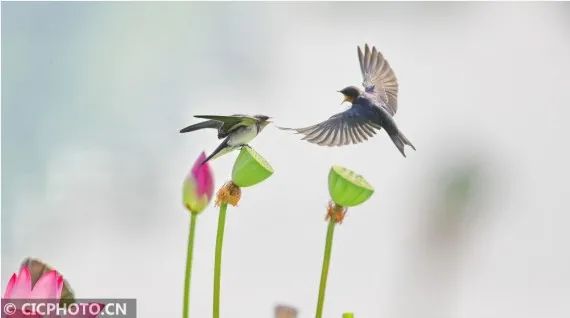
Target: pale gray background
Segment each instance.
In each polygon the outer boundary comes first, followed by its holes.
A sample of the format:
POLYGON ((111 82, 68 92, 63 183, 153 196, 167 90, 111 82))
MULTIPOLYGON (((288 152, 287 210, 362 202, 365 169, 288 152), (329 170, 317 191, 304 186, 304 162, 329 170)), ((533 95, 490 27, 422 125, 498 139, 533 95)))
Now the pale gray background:
MULTIPOLYGON (((339 148, 320 148, 270 126, 252 145, 274 165, 275 175, 260 186, 244 190, 241 205, 228 214, 223 270, 222 311, 223 317, 270 317, 275 303, 297 305, 303 317, 313 317, 325 234, 326 177, 330 164, 342 164, 362 173, 377 189, 371 200, 351 211, 336 233, 325 314, 337 318, 344 311, 355 311, 358 317, 524 317, 561 318, 570 316, 570 230, 568 122, 570 101, 570 5, 566 3, 272 3, 3 3, 2 17, 2 287, 23 258, 34 255, 57 267, 68 278, 79 297, 137 297, 142 317, 177 317, 180 313, 188 217, 180 202, 181 181, 201 150, 212 151, 218 142, 211 131, 179 136, 177 130, 194 121, 192 114, 264 113, 275 117, 280 126, 301 126, 314 123, 346 108, 336 90, 360 82, 355 46, 367 42, 380 48, 392 65, 401 84, 397 123, 418 148, 404 160, 384 133, 362 145, 339 148)), ((209 317, 211 308, 213 250, 217 212, 212 206, 199 219, 192 296, 192 316, 209 317)), ((235 154, 213 161, 218 187, 228 178, 235 154)))

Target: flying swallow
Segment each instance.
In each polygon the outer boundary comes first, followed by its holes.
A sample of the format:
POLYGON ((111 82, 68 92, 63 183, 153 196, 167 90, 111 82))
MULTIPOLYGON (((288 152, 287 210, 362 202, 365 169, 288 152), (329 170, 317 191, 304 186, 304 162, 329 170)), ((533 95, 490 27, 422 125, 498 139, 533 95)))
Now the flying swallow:
POLYGON ((218 116, 214 115, 196 115, 194 117, 208 120, 189 126, 180 130, 180 133, 184 133, 207 128, 218 129, 218 139, 225 138, 221 144, 205 159, 203 163, 227 153, 231 151, 245 146, 259 134, 271 121, 269 121, 270 117, 263 115, 248 116, 244 115, 218 116))
POLYGON ((357 49, 361 72, 363 77, 363 89, 355 86, 349 86, 339 91, 344 95, 343 103, 348 101, 352 104, 350 108, 343 112, 334 115, 327 120, 312 126, 301 128, 282 128, 280 129, 292 130, 304 135, 303 139, 316 144, 325 146, 340 146, 360 143, 375 135, 377 130, 384 128, 400 152, 405 158, 404 146, 408 145, 416 150, 412 144, 398 128, 393 118, 397 110, 398 83, 395 75, 387 60, 383 56, 374 46, 371 51, 369 46, 365 45, 364 54, 359 46, 357 49))

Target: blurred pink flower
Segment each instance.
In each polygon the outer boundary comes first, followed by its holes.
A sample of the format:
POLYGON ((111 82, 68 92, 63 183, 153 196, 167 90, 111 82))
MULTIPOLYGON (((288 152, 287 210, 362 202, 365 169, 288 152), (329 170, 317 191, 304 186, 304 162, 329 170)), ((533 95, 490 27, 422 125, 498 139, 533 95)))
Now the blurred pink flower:
POLYGON ((32 287, 32 282, 30 270, 26 265, 21 267, 19 274, 14 273, 10 279, 6 288, 3 298, 8 299, 60 299, 63 287, 63 278, 57 271, 53 270, 46 273, 40 277, 36 284, 32 287))
MULTIPOLYGON (((61 298, 64 282, 63 276, 54 270, 46 271, 33 286, 32 281, 32 277, 29 266, 23 265, 18 273, 14 273, 11 277, 6 288, 3 298, 6 299, 18 300, 16 299, 44 301, 50 302, 55 301, 59 302, 61 298)), ((90 310, 75 315, 71 315, 62 316, 62 318, 80 317, 81 318, 96 318, 106 305, 90 303, 84 305, 89 306, 90 310)), ((9 316, 14 318, 25 317, 42 317, 34 312, 30 312, 28 308, 25 312, 20 308, 15 308, 15 311, 9 316)), ((52 314, 48 317, 60 317, 52 314)))
POLYGON ((207 157, 203 151, 194 164, 190 172, 185 179, 183 185, 183 204, 191 213, 195 213, 197 214, 203 211, 207 206, 213 196, 214 184, 213 175, 210 168, 209 163, 203 163, 207 157))

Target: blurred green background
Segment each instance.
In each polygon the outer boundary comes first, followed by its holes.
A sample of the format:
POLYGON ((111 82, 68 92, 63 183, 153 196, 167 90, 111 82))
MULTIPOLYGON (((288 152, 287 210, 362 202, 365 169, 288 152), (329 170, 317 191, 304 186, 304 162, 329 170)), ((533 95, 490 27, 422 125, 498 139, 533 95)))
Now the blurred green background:
MULTIPOLYGON (((349 310, 359 317, 568 317, 570 313, 570 230, 568 119, 570 115, 570 4, 562 3, 94 3, 2 2, 2 287, 26 256, 38 257, 57 268, 69 280, 78 297, 137 297, 140 317, 173 316, 180 314, 188 216, 181 204, 181 182, 201 150, 212 151, 218 142, 210 130, 181 136, 177 130, 193 122, 192 114, 262 113, 272 116, 280 126, 307 126, 345 109, 336 90, 361 81, 355 47, 367 42, 380 48, 393 67, 400 82, 398 125, 419 149, 403 159, 384 132, 363 145, 324 149, 298 140, 297 136, 269 127, 252 144, 275 167, 275 175, 262 185, 244 191, 240 208, 229 211, 224 256, 222 315, 229 317, 269 317, 277 302, 299 307, 301 317, 313 316, 326 226, 323 220, 328 197, 326 178, 330 164, 341 164, 365 175, 377 191, 367 203, 351 211, 337 233, 324 314, 334 318, 349 310)), ((212 207, 200 218, 192 289, 192 314, 199 318, 210 315, 212 265, 217 211, 212 207)), ((235 153, 213 161, 217 187, 228 179, 235 153)))

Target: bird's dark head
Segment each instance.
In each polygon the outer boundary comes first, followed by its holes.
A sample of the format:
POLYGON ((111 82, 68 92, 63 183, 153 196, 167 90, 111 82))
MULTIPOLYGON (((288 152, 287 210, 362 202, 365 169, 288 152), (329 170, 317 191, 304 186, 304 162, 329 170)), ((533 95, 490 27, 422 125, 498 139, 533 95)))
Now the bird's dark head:
POLYGON ((256 118, 261 126, 262 128, 268 125, 268 124, 272 122, 268 119, 271 119, 271 117, 264 115, 255 115, 254 118, 256 118))
POLYGON ((341 93, 345 96, 344 97, 343 103, 349 101, 347 102, 353 103, 356 98, 361 94, 361 90, 358 87, 354 86, 348 86, 339 91, 341 93))

